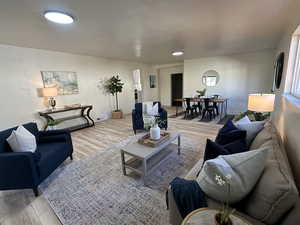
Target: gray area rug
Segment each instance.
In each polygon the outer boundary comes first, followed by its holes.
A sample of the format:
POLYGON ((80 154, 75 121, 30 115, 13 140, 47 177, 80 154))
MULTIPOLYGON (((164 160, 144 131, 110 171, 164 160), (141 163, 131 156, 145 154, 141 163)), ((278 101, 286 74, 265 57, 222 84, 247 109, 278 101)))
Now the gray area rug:
POLYGON ((78 161, 70 162, 69 160, 55 171, 41 186, 41 191, 51 206, 63 225, 137 225, 141 224, 154 225, 168 225, 168 211, 166 210, 165 193, 170 181, 177 176, 184 177, 197 161, 201 158, 203 153, 200 152, 199 144, 182 137, 182 149, 180 157, 177 153, 176 147, 173 153, 151 173, 148 174, 146 187, 143 184, 139 177, 133 173, 129 173, 129 176, 123 176, 121 166, 120 147, 130 142, 136 141, 137 137, 132 137, 124 141, 89 158, 78 161))

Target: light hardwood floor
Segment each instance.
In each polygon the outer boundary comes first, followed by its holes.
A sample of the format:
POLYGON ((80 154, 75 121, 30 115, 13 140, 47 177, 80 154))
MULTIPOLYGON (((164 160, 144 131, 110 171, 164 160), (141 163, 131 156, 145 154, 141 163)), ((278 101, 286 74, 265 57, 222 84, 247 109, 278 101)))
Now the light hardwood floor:
MULTIPOLYGON (((0 225, 62 225, 48 203, 41 194, 39 197, 34 197, 32 190, 19 190, 15 191, 0 191, 0 225)), ((131 120, 131 116, 127 115, 125 119, 117 120, 109 120, 97 123, 95 127, 85 129, 72 133, 72 136, 74 148, 74 159, 75 161, 95 154, 97 151, 105 149, 112 145, 121 141, 133 135, 131 120)), ((201 123, 194 121, 188 121, 174 118, 176 119, 169 119, 169 130, 174 130, 179 131, 182 135, 194 140, 198 140, 199 136, 210 138, 214 138, 221 125, 201 123)))

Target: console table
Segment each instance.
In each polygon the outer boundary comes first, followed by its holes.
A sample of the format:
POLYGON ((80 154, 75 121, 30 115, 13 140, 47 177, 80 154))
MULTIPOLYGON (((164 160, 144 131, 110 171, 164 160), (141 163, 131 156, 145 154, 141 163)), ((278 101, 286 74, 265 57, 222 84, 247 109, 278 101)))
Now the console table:
POLYGON ((65 128, 71 131, 73 131, 94 126, 95 124, 93 120, 90 116, 90 112, 94 106, 90 105, 86 105, 82 106, 74 107, 63 108, 51 110, 47 110, 39 112, 40 116, 45 118, 47 122, 44 128, 45 130, 47 127, 48 122, 53 121, 59 123, 69 120, 80 118, 83 118, 86 122, 86 123, 65 128), (67 112, 69 111, 77 111, 81 112, 77 115, 65 116, 67 117, 54 118, 53 115, 56 115, 60 113, 67 112))

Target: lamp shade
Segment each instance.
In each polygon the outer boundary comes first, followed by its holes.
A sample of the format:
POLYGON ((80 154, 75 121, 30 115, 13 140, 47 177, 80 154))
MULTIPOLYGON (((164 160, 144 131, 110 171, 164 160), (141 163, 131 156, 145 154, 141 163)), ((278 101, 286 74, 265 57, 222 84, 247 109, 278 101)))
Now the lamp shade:
POLYGON ((58 92, 57 88, 53 87, 49 88, 43 88, 42 91, 42 95, 45 97, 53 97, 58 95, 58 92))
POLYGON ((274 94, 250 94, 248 97, 248 110, 259 112, 271 112, 274 110, 274 106, 275 96, 274 94))

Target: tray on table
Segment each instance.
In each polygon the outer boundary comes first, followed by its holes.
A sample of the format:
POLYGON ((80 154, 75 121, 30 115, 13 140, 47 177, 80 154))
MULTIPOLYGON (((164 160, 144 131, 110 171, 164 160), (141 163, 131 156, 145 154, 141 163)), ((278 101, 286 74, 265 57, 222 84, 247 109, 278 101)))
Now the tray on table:
POLYGON ((138 140, 138 143, 149 147, 156 147, 161 144, 165 142, 165 141, 169 139, 170 135, 170 133, 166 132, 161 132, 161 138, 158 140, 154 140, 150 138, 150 134, 149 133, 145 135, 138 140))

